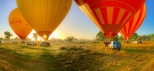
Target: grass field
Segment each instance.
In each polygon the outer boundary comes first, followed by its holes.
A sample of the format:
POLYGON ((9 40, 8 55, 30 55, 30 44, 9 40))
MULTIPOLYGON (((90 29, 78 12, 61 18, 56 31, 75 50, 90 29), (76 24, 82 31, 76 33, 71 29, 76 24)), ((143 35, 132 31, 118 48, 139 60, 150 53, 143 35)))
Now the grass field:
POLYGON ((150 41, 151 44, 130 44, 122 43, 122 47, 121 51, 116 51, 118 50, 110 51, 108 47, 104 47, 103 43, 94 43, 90 42, 84 43, 80 43, 76 42, 72 43, 52 43, 51 46, 42 46, 38 45, 36 46, 32 46, 17 44, 0 44, 0 71, 154 71, 154 42, 150 41))

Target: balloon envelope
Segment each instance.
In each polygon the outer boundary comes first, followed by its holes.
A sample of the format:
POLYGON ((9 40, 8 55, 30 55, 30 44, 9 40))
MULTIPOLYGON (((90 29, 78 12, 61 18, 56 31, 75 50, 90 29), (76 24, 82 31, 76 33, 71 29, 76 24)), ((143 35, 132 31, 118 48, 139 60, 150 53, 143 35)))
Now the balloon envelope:
POLYGON ((130 18, 136 14, 143 4, 144 4, 145 0, 75 0, 76 3, 83 12, 95 23, 97 27, 101 30, 105 37, 109 38, 113 38, 122 28, 128 21, 129 19, 130 21, 130 18))
POLYGON ((9 23, 9 24, 14 32, 20 37, 20 39, 24 40, 30 33, 32 30, 31 26, 29 25, 20 12, 18 8, 14 8, 16 9, 12 10, 9 16, 9 21, 8 19, 9 23))
POLYGON ((69 11, 72 4, 72 0, 16 0, 17 4, 18 7, 22 14, 28 22, 37 33, 45 40, 47 40, 50 35, 59 25, 63 20, 69 11))
POLYGON ((141 8, 135 15, 132 19, 131 17, 131 21, 130 19, 125 26, 124 26, 120 32, 122 36, 123 36, 125 40, 128 40, 136 31, 140 26, 142 23, 145 17, 146 13, 146 8, 145 3, 141 8))

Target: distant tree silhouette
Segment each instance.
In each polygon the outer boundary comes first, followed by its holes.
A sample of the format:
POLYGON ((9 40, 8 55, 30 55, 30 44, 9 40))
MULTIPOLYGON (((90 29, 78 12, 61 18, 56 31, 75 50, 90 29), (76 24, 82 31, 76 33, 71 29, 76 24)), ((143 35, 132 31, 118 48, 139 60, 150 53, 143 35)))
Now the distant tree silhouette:
POLYGON ((151 34, 147 35, 148 39, 150 40, 154 40, 154 34, 151 34))
POLYGON ((136 33, 134 33, 131 37, 130 39, 133 40, 137 40, 139 35, 136 33))
POLYGON ((14 40, 19 40, 19 37, 15 37, 14 40))
POLYGON ((0 39, 1 40, 3 40, 2 36, 0 39))
POLYGON ((6 39, 9 41, 11 37, 12 36, 13 36, 10 32, 6 31, 4 32, 5 38, 6 39))
POLYGON ((104 41, 106 39, 102 32, 100 31, 99 31, 96 36, 96 40, 99 41, 104 41))
POLYGON ((111 39, 115 41, 119 40, 119 35, 118 34, 111 39))
POLYGON ((121 36, 123 35, 119 36, 119 40, 122 40, 120 41, 124 40, 123 36, 121 36))
POLYGON ((37 40, 39 35, 37 33, 33 33, 33 39, 34 37, 36 42, 37 40))
POLYGON ((112 38, 110 39, 105 37, 103 33, 100 31, 99 31, 96 36, 96 40, 99 41, 104 41, 108 40, 106 41, 111 40, 119 40, 119 38, 118 34, 112 38))
POLYGON ((29 41, 27 42, 31 41, 31 39, 27 37, 27 39, 26 37, 24 41, 29 41))
POLYGON ((138 39, 136 40, 148 40, 148 36, 146 35, 141 35, 143 36, 138 36, 138 39))
POLYGON ((66 41, 67 41, 71 42, 75 40, 76 39, 72 36, 68 37, 67 36, 66 41))

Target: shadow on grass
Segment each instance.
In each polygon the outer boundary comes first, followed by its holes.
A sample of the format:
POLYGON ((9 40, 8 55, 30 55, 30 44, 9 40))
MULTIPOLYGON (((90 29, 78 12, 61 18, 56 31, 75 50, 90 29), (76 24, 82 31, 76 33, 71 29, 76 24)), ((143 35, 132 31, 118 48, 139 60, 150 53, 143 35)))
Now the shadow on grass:
POLYGON ((99 59, 99 57, 103 57, 104 55, 104 54, 96 52, 93 52, 90 50, 82 48, 82 47, 73 46, 71 47, 61 47, 60 50, 64 51, 56 55, 51 54, 49 51, 50 50, 44 49, 42 55, 41 53, 40 59, 46 62, 47 64, 45 65, 48 65, 48 68, 46 68, 46 71, 50 70, 51 71, 51 70, 54 71, 81 71, 79 70, 84 71, 88 70, 93 71, 99 70, 98 69, 100 65, 102 60, 99 59))
MULTIPOLYGON (((0 49, 2 53, 5 52, 6 55, 4 56, 10 56, 5 58, 5 60, 11 64, 14 67, 18 70, 25 71, 23 70, 32 71, 87 71, 98 71, 103 62, 103 58, 101 57, 107 56, 104 54, 99 52, 95 52, 89 49, 86 49, 80 46, 70 46, 68 47, 62 47, 59 49, 60 53, 56 54, 52 53, 53 52, 49 49, 43 48, 45 49, 41 49, 42 51, 43 52, 39 54, 41 55, 37 57, 39 58, 32 57, 32 55, 30 54, 23 54, 17 53, 17 52, 13 50, 9 50, 1 48, 0 49)), ((28 48, 30 47, 23 46, 20 48, 28 48)))

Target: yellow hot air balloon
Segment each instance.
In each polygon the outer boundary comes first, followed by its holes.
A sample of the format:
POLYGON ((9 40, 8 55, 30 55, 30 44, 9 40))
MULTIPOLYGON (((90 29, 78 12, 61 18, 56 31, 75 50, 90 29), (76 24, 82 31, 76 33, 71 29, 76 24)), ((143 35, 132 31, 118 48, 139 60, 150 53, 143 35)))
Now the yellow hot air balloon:
POLYGON ((69 11, 72 4, 72 0, 16 0, 17 4, 18 7, 20 11, 27 21, 36 32, 45 40, 47 40, 51 33, 55 30, 65 17, 69 11))
POLYGON ((16 9, 12 10, 9 16, 9 21, 8 19, 9 23, 9 24, 13 30, 20 38, 20 39, 24 40, 30 33, 32 30, 31 26, 29 25, 20 12, 18 8, 14 8, 16 9))

